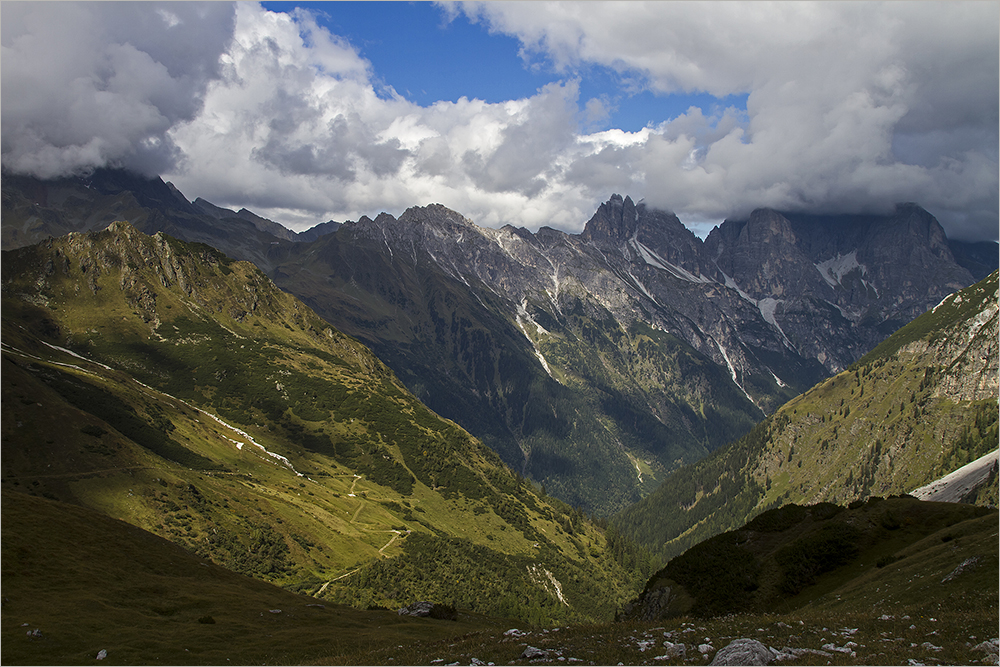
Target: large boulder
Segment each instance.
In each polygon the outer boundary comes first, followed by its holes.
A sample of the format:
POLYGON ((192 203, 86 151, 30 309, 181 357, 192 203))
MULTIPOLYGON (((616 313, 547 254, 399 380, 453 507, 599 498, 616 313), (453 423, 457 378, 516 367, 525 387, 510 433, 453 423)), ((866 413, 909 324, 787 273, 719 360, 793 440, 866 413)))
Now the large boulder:
POLYGON ((757 640, 741 638, 735 640, 717 652, 710 664, 715 665, 768 665, 773 661, 774 655, 770 649, 757 640))

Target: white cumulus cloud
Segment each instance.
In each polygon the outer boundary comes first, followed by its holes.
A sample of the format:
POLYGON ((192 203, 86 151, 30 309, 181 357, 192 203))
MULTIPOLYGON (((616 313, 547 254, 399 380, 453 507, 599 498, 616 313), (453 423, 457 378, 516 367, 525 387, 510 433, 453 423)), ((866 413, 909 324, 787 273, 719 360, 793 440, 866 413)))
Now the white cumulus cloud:
POLYGON ((997 226, 998 31, 1000 4, 975 2, 597 3, 463 3, 461 11, 493 30, 518 37, 526 60, 549 59, 568 74, 593 63, 630 74, 658 93, 704 91, 716 96, 749 93, 745 122, 734 124, 735 115, 712 123, 696 109, 663 126, 643 144, 583 159, 628 164, 645 200, 695 217, 739 214, 757 206, 834 211, 884 210, 896 201, 915 200, 936 212, 955 235, 995 237, 997 226))

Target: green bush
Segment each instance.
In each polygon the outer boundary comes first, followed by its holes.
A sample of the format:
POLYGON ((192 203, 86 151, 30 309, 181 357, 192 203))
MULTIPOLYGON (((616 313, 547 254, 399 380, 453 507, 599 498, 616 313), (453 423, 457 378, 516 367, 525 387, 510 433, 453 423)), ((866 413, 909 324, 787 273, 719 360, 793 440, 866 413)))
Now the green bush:
POLYGON ((862 531, 854 526, 842 523, 829 523, 822 526, 812 534, 802 537, 778 551, 775 555, 775 559, 781 569, 782 577, 780 590, 787 595, 794 595, 813 583, 818 576, 852 560, 860 551, 859 540, 862 536, 862 531))
POLYGON ((761 532, 781 532, 801 522, 810 514, 806 507, 790 504, 764 512, 745 525, 746 529, 761 532))

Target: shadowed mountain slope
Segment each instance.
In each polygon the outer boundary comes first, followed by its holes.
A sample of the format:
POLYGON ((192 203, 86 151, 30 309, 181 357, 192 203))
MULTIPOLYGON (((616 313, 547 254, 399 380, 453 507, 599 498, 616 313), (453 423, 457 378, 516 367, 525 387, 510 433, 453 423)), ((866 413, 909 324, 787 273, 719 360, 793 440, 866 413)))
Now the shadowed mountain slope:
POLYGON ((624 533, 667 559, 711 535, 735 528, 762 511, 787 503, 847 502, 868 496, 907 493, 998 448, 998 291, 996 271, 983 281, 951 295, 890 337, 849 368, 787 403, 744 437, 694 465, 677 471, 646 499, 618 515, 612 523, 624 533))
POLYGON ((653 620, 687 614, 705 617, 749 613, 786 613, 809 605, 830 609, 857 606, 897 610, 931 598, 942 601, 965 595, 964 605, 978 620, 995 616, 1000 566, 996 541, 997 510, 967 505, 925 502, 897 496, 853 502, 847 508, 829 502, 805 506, 792 504, 765 512, 742 527, 705 540, 676 557, 650 579, 642 595, 624 608, 619 618, 653 620), (914 574, 930 565, 939 573, 914 586, 914 574))

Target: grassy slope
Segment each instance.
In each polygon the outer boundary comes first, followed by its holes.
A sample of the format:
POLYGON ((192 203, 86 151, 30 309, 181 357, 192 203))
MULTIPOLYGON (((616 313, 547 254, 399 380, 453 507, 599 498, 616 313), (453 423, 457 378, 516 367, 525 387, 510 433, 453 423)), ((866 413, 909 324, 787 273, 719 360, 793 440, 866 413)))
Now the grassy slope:
POLYGON ((996 396, 986 399, 981 378, 996 375, 997 281, 996 273, 913 321, 847 370, 792 400, 734 444, 671 476, 653 494, 617 516, 613 524, 666 559, 711 536, 740 525, 757 513, 785 503, 848 502, 858 497, 906 493, 998 447, 996 396), (982 324, 969 335, 969 322, 982 324))
MULTIPOLYGON (((708 601, 716 605, 713 616, 681 615, 644 622, 630 621, 604 625, 576 625, 553 631, 530 631, 524 636, 479 633, 448 645, 422 645, 401 653, 398 648, 382 647, 358 657, 366 664, 387 664, 392 659, 420 665, 435 661, 468 663, 474 658, 501 664, 516 660, 527 644, 552 651, 542 664, 567 664, 571 659, 598 664, 702 664, 735 638, 753 638, 779 651, 786 647, 811 651, 780 662, 792 665, 828 664, 843 665, 907 664, 912 660, 927 664, 988 664, 988 653, 979 645, 997 635, 1000 560, 997 511, 965 505, 920 502, 907 497, 865 502, 825 519, 798 515, 785 509, 763 515, 742 530, 704 542, 690 552, 696 565, 716 576, 691 587, 691 595, 678 595, 680 602, 708 601), (830 524, 858 528, 858 542, 843 544, 851 554, 831 570, 820 572, 794 595, 780 594, 784 567, 801 570, 803 562, 787 555, 836 556, 836 550, 795 549, 831 536, 830 524), (757 564, 757 589, 727 589, 741 552, 757 564), (665 642, 685 644, 685 656, 667 656, 665 642), (698 650, 706 644, 704 658, 698 650)), ((650 588, 670 584, 677 595, 677 582, 666 578, 669 568, 650 581, 650 588)))
MULTIPOLYGON (((452 423, 439 419, 405 391, 389 370, 360 345, 332 330, 299 302, 274 288, 251 264, 230 261, 207 247, 143 236, 126 227, 92 236, 79 235, 4 256, 3 485, 89 506, 170 539, 231 568, 299 590, 338 597, 359 604, 403 605, 432 592, 458 599, 457 590, 476 589, 475 581, 455 582, 442 591, 416 579, 393 592, 358 579, 358 568, 371 561, 407 554, 409 534, 421 533, 420 545, 457 543, 460 553, 478 553, 479 577, 502 573, 533 607, 535 620, 607 617, 636 582, 613 558, 603 533, 563 505, 541 498, 490 451, 452 423), (572 579, 563 582, 570 605, 563 605, 518 559, 536 560, 572 579), (46 341, 82 351, 92 362, 46 345, 46 341), (242 435, 205 414, 212 412, 243 431, 242 435), (288 465, 263 451, 287 457, 288 465)), ((473 595, 465 604, 492 611, 496 601, 473 595)))
MULTIPOLYGON (((690 660, 661 658, 663 641, 685 643, 689 659, 704 642, 712 646, 709 656, 736 637, 754 637, 770 646, 821 650, 830 642, 841 648, 852 640, 854 655, 826 650, 830 664, 906 664, 909 659, 947 664, 974 664, 987 656, 975 646, 997 633, 997 512, 953 522, 942 515, 939 527, 906 525, 896 530, 898 544, 887 544, 817 582, 793 611, 744 613, 718 618, 681 617, 644 623, 584 624, 545 630, 462 612, 456 622, 401 617, 391 611, 361 611, 306 597, 233 573, 153 535, 87 509, 5 490, 1 498, 4 513, 3 566, 4 596, 1 658, 5 664, 91 664, 103 648, 110 663, 155 664, 421 664, 481 661, 514 662, 528 644, 552 651, 545 664, 567 663, 569 658, 600 664, 690 664, 690 660), (978 556, 980 563, 945 581, 965 559, 978 556), (895 556, 893 562, 877 567, 879 556, 895 556), (519 627, 525 636, 505 635, 510 627, 519 627), (37 628, 41 637, 27 636, 37 628)), ((808 653, 782 664, 816 664, 819 654, 808 653)), ((863 513, 890 508, 897 498, 861 507, 863 513)), ((944 504, 915 503, 936 510, 944 504)))
POLYGON ((98 651, 105 649, 110 664, 290 664, 319 659, 350 660, 350 656, 389 643, 395 645, 452 638, 485 628, 497 627, 497 621, 461 613, 457 622, 413 618, 386 611, 363 611, 319 601, 226 570, 168 541, 91 510, 5 490, 2 497, 4 521, 3 562, 4 592, 2 658, 4 664, 93 664, 98 651), (27 635, 37 629, 41 637, 27 635))
MULTIPOLYGON (((941 550, 927 537, 938 535, 944 544, 960 537, 975 544, 976 555, 982 562, 981 572, 967 579, 992 588, 996 597, 997 551, 987 537, 997 526, 997 511, 964 504, 922 502, 906 496, 857 501, 846 508, 826 502, 811 506, 788 505, 761 514, 740 529, 709 538, 674 559, 647 583, 646 591, 670 585, 672 597, 668 614, 692 613, 701 616, 720 616, 732 613, 787 612, 808 605, 833 606, 843 586, 850 587, 851 595, 874 601, 869 588, 854 581, 859 578, 866 582, 880 581, 889 574, 880 571, 894 565, 889 572, 912 569, 914 557, 923 565, 941 550)), ((921 601, 900 587, 877 586, 878 603, 895 608, 908 606, 921 601)))

